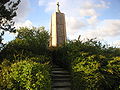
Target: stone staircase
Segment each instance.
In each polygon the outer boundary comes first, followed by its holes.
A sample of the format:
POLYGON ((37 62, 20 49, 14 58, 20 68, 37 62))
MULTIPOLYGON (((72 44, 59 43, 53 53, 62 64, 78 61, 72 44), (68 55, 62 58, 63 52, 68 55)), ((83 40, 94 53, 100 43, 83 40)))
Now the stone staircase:
POLYGON ((52 69, 52 90, 71 90, 71 83, 70 74, 67 70, 63 70, 65 69, 58 66, 54 65, 52 69))

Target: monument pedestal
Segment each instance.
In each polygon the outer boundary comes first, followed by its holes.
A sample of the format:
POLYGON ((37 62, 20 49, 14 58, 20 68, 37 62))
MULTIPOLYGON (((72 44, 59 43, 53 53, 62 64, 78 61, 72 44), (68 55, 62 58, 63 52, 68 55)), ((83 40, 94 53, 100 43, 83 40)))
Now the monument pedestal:
MULTIPOLYGON (((66 39, 66 27, 65 18, 65 14, 60 12, 59 8, 60 7, 58 7, 57 12, 53 13, 52 16, 51 21, 50 36, 50 45, 48 46, 53 47, 55 47, 60 46, 65 43, 66 39)), ((57 4, 58 6, 59 6, 59 4, 57 4)))

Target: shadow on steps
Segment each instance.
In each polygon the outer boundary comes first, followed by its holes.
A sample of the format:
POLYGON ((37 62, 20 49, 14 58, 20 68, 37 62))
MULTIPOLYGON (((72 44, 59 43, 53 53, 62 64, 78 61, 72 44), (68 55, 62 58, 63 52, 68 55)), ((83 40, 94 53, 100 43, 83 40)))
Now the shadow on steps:
POLYGON ((52 75, 52 90, 71 90, 71 76, 69 72, 70 71, 68 71, 61 67, 57 65, 53 65, 51 73, 52 75))

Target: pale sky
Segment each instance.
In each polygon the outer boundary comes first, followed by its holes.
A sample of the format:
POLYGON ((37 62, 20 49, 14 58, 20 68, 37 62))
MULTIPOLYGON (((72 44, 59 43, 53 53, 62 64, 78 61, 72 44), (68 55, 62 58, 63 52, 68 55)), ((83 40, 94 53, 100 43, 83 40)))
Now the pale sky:
MULTIPOLYGON (((65 13, 66 17, 67 31, 67 38, 71 40, 73 39, 77 39, 79 35, 81 35, 81 39, 88 38, 94 38, 96 37, 97 39, 112 45, 120 46, 120 0, 58 0, 60 2, 60 8, 61 12, 65 13)), ((17 27, 22 26, 32 27, 33 26, 37 27, 41 26, 45 26, 46 30, 49 30, 50 24, 51 15, 54 11, 55 13, 56 5, 56 0, 21 0, 18 11, 17 12, 18 16, 15 18, 16 24, 15 26, 17 27)), ((8 32, 7 35, 5 37, 5 42, 13 39, 14 35, 12 34, 11 36, 8 32)))

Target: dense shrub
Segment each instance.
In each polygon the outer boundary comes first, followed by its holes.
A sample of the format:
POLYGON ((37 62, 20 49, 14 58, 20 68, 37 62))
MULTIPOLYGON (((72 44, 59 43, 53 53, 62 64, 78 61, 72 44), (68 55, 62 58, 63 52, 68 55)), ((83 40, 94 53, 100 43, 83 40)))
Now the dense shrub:
POLYGON ((57 58, 56 63, 62 66, 70 71, 72 76, 72 89, 75 90, 116 90, 120 89, 120 53, 120 49, 118 48, 109 47, 105 45, 103 45, 99 42, 95 40, 92 39, 85 42, 84 42, 77 40, 73 41, 69 41, 69 42, 62 46, 57 48, 54 52, 54 57, 57 58))
POLYGON ((17 29, 18 33, 18 34, 16 38, 18 38, 24 41, 25 41, 25 43, 27 47, 25 47, 26 50, 27 48, 29 52, 30 51, 35 54, 44 54, 48 53, 48 48, 49 38, 49 34, 45 29, 44 27, 36 28, 33 27, 32 29, 26 28, 20 28, 18 31, 17 29))
POLYGON ((37 62, 42 63, 46 63, 47 62, 51 63, 51 59, 53 59, 49 56, 41 55, 37 55, 35 56, 30 58, 31 60, 37 62))
POLYGON ((1 66, 1 70, 0 73, 1 77, 0 78, 0 89, 2 90, 6 89, 17 90, 25 89, 34 90, 50 90, 51 88, 51 84, 50 71, 50 67, 48 63, 44 63, 44 64, 34 62, 28 59, 29 60, 22 60, 19 62, 17 62, 7 66, 4 66, 3 62, 1 66))
POLYGON ((51 54, 49 53, 48 46, 49 35, 47 31, 44 30, 44 27, 39 27, 41 28, 31 28, 33 29, 25 28, 21 28, 17 31, 18 33, 17 37, 12 41, 8 43, 0 53, 0 90, 50 90, 51 88, 51 79, 50 75, 51 65, 51 54))
POLYGON ((92 39, 85 42, 83 42, 79 40, 69 41, 63 45, 54 49, 51 51, 49 51, 48 46, 48 41, 49 37, 48 32, 45 31, 43 27, 42 27, 38 29, 34 28, 30 29, 26 28, 22 28, 18 31, 18 35, 15 40, 11 41, 2 51, 0 54, 1 55, 1 59, 3 62, 1 60, 0 70, 0 76, 1 74, 0 81, 0 89, 25 89, 50 90, 51 86, 50 72, 50 68, 51 58, 53 61, 53 63, 63 67, 71 72, 72 80, 72 89, 75 90, 119 90, 120 88, 120 48, 109 47, 106 45, 102 45, 101 42, 92 39))
POLYGON ((28 29, 30 28, 23 28, 25 27, 21 28, 18 31, 17 29, 18 34, 15 40, 12 41, 8 43, 5 47, 0 53, 0 58, 1 60, 5 58, 6 58, 11 61, 13 61, 14 57, 15 56, 19 54, 21 55, 21 54, 25 56, 26 57, 42 55, 44 56, 44 55, 49 57, 50 55, 48 48, 49 35, 47 31, 46 31, 44 27, 36 28, 28 29))
MULTIPOLYGON (((106 61, 105 62, 107 63, 102 63, 98 61, 101 60, 101 55, 100 57, 98 56, 93 55, 91 56, 90 56, 82 58, 82 55, 81 57, 77 57, 72 63, 72 67, 73 83, 75 85, 73 85, 75 90, 83 88, 86 89, 86 88, 88 89, 109 90, 107 89, 112 90, 120 89, 119 88, 120 82, 119 84, 120 76, 120 66, 118 62, 116 64, 112 64, 114 65, 114 67, 110 65, 110 62, 114 61, 115 59, 114 60, 106 61), (74 83, 75 82, 77 81, 77 83, 74 83), (96 58, 97 56, 97 60, 96 58)), ((120 61, 120 58, 119 59, 120 61)))

